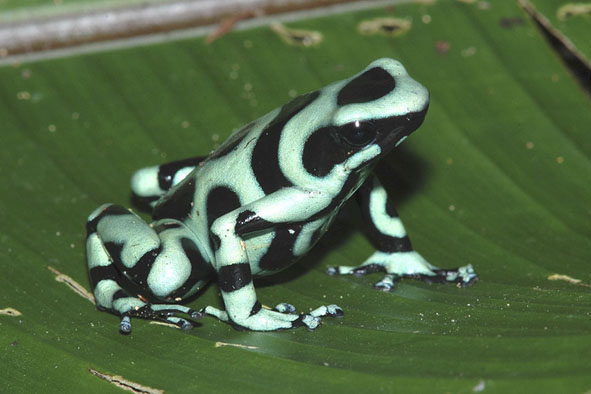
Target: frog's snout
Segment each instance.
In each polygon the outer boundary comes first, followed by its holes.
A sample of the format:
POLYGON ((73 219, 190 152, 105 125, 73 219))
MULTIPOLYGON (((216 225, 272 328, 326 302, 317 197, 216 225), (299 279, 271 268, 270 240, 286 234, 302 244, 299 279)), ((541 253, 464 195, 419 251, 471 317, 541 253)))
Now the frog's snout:
POLYGON ((408 113, 405 117, 407 122, 405 126, 406 135, 408 135, 420 127, 424 121, 428 110, 429 104, 429 100, 427 99, 424 106, 422 110, 416 112, 412 112, 408 113))

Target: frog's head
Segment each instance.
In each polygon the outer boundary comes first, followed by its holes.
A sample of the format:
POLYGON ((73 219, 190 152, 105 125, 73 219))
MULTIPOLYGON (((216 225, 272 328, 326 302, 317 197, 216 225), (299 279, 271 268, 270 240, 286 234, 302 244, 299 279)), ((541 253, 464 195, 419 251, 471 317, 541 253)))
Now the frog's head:
POLYGON ((336 97, 338 108, 335 112, 333 120, 336 127, 334 131, 336 137, 344 144, 356 148, 365 147, 371 144, 378 144, 383 154, 390 151, 421 125, 425 117, 429 103, 429 94, 427 89, 410 77, 401 63, 390 58, 382 58, 373 62, 363 71, 346 81, 336 97))
POLYGON ((312 145, 319 145, 318 140, 330 134, 332 141, 331 152, 325 152, 322 159, 314 155, 315 171, 318 176, 328 172, 337 163, 346 162, 349 168, 362 168, 389 152, 422 124, 429 106, 429 94, 427 89, 410 77, 401 63, 390 58, 382 58, 373 62, 358 74, 349 79, 333 84, 325 89, 334 105, 329 127, 324 127, 308 139, 304 153, 304 162, 306 162, 307 150, 309 154, 313 153, 312 145))

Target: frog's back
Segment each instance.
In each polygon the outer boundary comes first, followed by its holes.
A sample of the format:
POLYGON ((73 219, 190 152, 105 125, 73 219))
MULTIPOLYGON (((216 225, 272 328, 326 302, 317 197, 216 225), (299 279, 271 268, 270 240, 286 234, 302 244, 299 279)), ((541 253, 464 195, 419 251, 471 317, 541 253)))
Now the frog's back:
POLYGON ((157 220, 168 218, 181 220, 198 232, 206 232, 210 225, 220 216, 292 184, 283 173, 280 167, 278 154, 282 132, 287 122, 310 103, 318 97, 318 93, 314 92, 299 97, 287 104, 250 123, 232 134, 221 146, 211 153, 203 163, 167 192, 156 204, 153 211, 153 218, 157 220))

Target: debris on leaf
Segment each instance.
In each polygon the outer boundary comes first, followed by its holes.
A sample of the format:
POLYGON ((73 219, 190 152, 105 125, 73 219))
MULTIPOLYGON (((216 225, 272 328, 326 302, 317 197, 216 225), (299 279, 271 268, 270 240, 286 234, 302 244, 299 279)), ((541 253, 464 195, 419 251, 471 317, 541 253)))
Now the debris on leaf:
POLYGON ((557 18, 562 21, 570 17, 584 15, 591 15, 591 3, 569 3, 571 4, 566 4, 558 8, 557 13, 557 18))
POLYGON ((403 34, 410 30, 412 24, 408 19, 394 18, 378 18, 361 22, 358 27, 358 31, 362 34, 367 35, 371 35, 380 34, 395 37, 403 34))
POLYGON ((150 321, 149 324, 165 326, 173 328, 180 329, 180 328, 178 325, 164 322, 158 321, 150 321))
POLYGON ((49 270, 56 275, 55 281, 64 283, 80 296, 88 300, 94 304, 96 304, 94 296, 85 288, 77 282, 67 275, 63 274, 52 266, 48 266, 49 270))
POLYGON ((553 281, 565 281, 572 284, 579 285, 587 287, 591 287, 591 285, 589 284, 583 283, 582 280, 573 278, 567 275, 561 274, 553 274, 549 276, 548 275, 547 279, 553 281))
POLYGON ((92 375, 96 376, 113 384, 124 390, 129 391, 136 393, 155 394, 164 394, 163 390, 153 388, 136 383, 123 378, 123 377, 116 375, 110 375, 102 373, 99 371, 89 367, 89 371, 92 375))
POLYGON ((0 309, 0 315, 17 316, 21 316, 22 314, 21 312, 13 308, 7 307, 8 308, 0 309))
POLYGON ((323 37, 321 33, 317 31, 306 30, 300 29, 295 29, 289 28, 282 24, 283 23, 275 22, 270 25, 271 30, 278 34, 283 40, 285 42, 291 45, 295 45, 300 46, 309 47, 318 45, 323 39, 323 37))
POLYGON ((228 343, 218 341, 218 342, 215 343, 215 347, 231 346, 234 347, 253 350, 254 349, 258 349, 258 347, 254 346, 244 345, 240 344, 228 343))

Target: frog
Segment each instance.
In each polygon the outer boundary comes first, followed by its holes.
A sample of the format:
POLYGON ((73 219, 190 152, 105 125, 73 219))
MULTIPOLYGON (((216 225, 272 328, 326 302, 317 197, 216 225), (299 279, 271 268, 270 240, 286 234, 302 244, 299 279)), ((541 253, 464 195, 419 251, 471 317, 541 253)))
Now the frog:
POLYGON ((325 316, 343 317, 343 309, 336 304, 322 305, 301 313, 291 303, 280 302, 274 307, 264 306, 257 297, 253 279, 278 273, 299 260, 321 239, 348 200, 358 206, 375 251, 358 266, 334 266, 327 269, 329 275, 362 275, 379 272, 385 276, 373 286, 381 291, 392 291, 399 281, 408 278, 439 283, 453 283, 460 287, 470 286, 478 277, 471 264, 444 270, 431 264, 414 249, 391 198, 374 171, 376 163, 395 149, 424 122, 429 105, 429 90, 412 78, 400 62, 390 58, 379 58, 355 75, 298 97, 232 133, 226 141, 209 154, 141 168, 131 176, 132 199, 151 210, 152 223, 145 222, 134 210, 110 203, 97 207, 88 217, 86 247, 89 276, 98 309, 118 314, 120 333, 131 333, 131 318, 151 319, 190 330, 203 315, 212 316, 241 330, 270 331, 303 327, 315 330, 325 316), (208 305, 198 310, 185 305, 185 300, 197 298, 203 288, 216 280, 224 307, 208 305))

